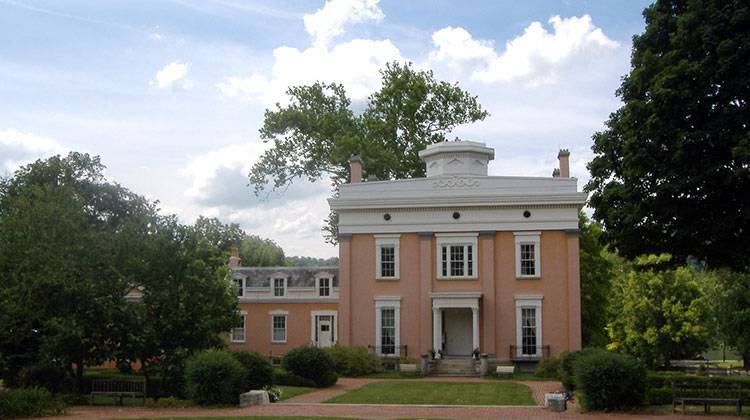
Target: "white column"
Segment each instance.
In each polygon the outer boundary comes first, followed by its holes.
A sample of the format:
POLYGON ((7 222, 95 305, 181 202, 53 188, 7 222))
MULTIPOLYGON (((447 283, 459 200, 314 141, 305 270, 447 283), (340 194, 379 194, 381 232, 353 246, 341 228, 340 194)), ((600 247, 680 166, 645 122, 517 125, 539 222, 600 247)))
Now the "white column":
POLYGON ((439 359, 439 351, 442 350, 442 324, 441 309, 437 308, 433 308, 433 349, 435 352, 435 357, 439 359))
POLYGON ((480 345, 479 340, 479 317, 478 308, 474 307, 472 308, 473 340, 473 346, 472 350, 478 349, 480 345))

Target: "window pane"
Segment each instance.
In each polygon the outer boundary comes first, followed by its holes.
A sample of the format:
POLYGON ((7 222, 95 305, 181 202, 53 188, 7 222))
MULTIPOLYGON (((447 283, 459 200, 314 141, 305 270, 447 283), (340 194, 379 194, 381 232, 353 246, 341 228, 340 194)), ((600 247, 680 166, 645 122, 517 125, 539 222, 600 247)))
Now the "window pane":
POLYGON ((319 296, 330 296, 330 279, 328 278, 323 278, 319 279, 319 296))
POLYGON ((245 342, 245 315, 241 315, 241 320, 239 325, 231 330, 231 341, 236 342, 245 342))
POLYGON ((464 269, 465 261, 464 246, 450 246, 450 276, 464 276, 464 269))
POLYGON ((241 279, 236 279, 235 282, 237 286, 238 292, 238 296, 242 297, 244 295, 243 280, 241 279))
POLYGON ((448 276, 447 267, 448 260, 447 251, 447 247, 443 245, 441 250, 442 252, 441 260, 442 268, 442 276, 448 276))
POLYGON ((274 281, 274 296, 285 296, 285 286, 284 288, 285 279, 283 278, 275 278, 274 281))
POLYGON ((381 256, 381 277, 395 277, 395 247, 391 246, 383 246, 380 248, 381 256))
POLYGON ((381 354, 395 354, 395 310, 391 308, 383 308, 381 311, 381 341, 380 345, 381 349, 381 354))
POLYGON ((527 355, 533 355, 537 354, 536 320, 536 308, 522 308, 522 354, 527 355))
POLYGON ((521 254, 520 257, 521 271, 521 275, 529 275, 531 276, 536 275, 535 264, 535 244, 521 244, 520 247, 521 254))
POLYGON ((467 245, 467 264, 466 262, 468 276, 473 276, 473 246, 469 245, 467 245))
POLYGON ((273 334, 272 341, 286 341, 286 316, 273 316, 273 334))

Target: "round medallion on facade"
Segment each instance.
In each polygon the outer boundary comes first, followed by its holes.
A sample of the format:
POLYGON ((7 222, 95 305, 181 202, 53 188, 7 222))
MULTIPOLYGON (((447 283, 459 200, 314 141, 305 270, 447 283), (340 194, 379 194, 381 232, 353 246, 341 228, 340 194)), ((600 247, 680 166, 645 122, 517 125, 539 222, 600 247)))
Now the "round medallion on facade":
POLYGON ((529 218, 531 216, 531 212, 527 210, 525 210, 523 214, 524 218, 529 218))
POLYGON ((385 213, 383 216, 384 220, 386 221, 390 221, 391 217, 392 216, 388 213, 385 213))
POLYGON ((454 212, 452 215, 453 218, 455 219, 459 219, 460 217, 460 213, 458 212, 454 212))

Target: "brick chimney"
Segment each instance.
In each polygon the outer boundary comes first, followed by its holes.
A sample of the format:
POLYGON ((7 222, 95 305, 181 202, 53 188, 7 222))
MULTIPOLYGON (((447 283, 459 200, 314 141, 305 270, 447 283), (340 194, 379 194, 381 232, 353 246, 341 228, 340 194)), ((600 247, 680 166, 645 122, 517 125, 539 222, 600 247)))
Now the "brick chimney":
POLYGON ((350 183, 360 183, 362 180, 362 164, 360 158, 357 156, 352 156, 350 159, 350 183))
POLYGON ((570 152, 566 149, 561 149, 558 155, 560 170, 559 176, 565 178, 570 178, 570 173, 569 160, 570 152))
POLYGON ((231 247, 229 250, 230 255, 228 261, 228 266, 231 268, 237 268, 241 265, 241 260, 239 256, 239 252, 237 247, 231 247))

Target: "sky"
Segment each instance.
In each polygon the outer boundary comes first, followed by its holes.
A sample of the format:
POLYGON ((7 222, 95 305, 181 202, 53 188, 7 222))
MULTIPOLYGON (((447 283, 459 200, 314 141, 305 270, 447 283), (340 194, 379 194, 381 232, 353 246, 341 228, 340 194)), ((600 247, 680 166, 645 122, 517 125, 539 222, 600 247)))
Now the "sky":
POLYGON ((550 176, 560 147, 571 150, 571 172, 582 188, 589 177, 585 165, 592 157, 592 136, 621 104, 614 93, 628 70, 632 36, 644 30, 642 11, 651 1, 633 0, 426 1, 414 0, 245 1, 241 0, 54 1, 0 0, 0 175, 11 175, 19 166, 41 158, 73 150, 101 156, 109 179, 160 203, 162 214, 177 214, 185 224, 202 215, 240 224, 247 232, 273 239, 290 255, 325 257, 337 255, 337 248, 324 242, 322 231, 330 188, 328 181, 298 181, 287 190, 257 197, 247 183, 249 169, 268 146, 258 137, 265 110, 285 101, 287 87, 321 81, 343 83, 356 109, 363 109, 367 96, 380 87, 379 69, 394 60, 412 62, 416 68, 432 70, 438 79, 455 82, 476 96, 491 116, 481 122, 457 128, 449 137, 484 142, 497 152, 489 168, 490 175, 550 176))

